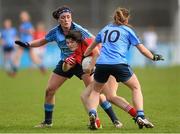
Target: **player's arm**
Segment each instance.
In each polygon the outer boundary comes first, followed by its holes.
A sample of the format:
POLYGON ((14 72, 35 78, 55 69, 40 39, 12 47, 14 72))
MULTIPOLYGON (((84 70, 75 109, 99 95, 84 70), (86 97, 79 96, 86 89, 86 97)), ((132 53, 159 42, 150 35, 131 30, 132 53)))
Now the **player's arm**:
POLYGON ((91 62, 92 66, 95 66, 96 60, 99 55, 99 51, 98 47, 95 47, 92 52, 92 58, 91 62))
POLYGON ((93 45, 88 46, 88 47, 85 52, 84 55, 85 57, 89 55, 90 55, 90 54, 93 50, 99 43, 98 44, 95 40, 92 44, 93 45))
POLYGON ((20 46, 26 48, 35 47, 39 47, 44 45, 49 42, 44 38, 42 38, 40 39, 34 40, 30 42, 23 42, 19 40, 16 40, 15 43, 20 46))
POLYGON ((138 44, 140 45, 136 45, 137 49, 145 56, 150 59, 156 61, 160 60, 164 60, 162 55, 157 54, 153 54, 142 44, 138 44))
POLYGON ((74 59, 74 54, 71 55, 65 59, 64 63, 63 61, 62 69, 65 73, 66 72, 68 71, 75 66, 76 62, 75 57, 74 59))
POLYGON ((92 73, 93 70, 96 63, 97 58, 99 55, 99 51, 98 47, 95 47, 92 51, 92 57, 91 62, 87 68, 87 69, 84 70, 85 73, 92 73))

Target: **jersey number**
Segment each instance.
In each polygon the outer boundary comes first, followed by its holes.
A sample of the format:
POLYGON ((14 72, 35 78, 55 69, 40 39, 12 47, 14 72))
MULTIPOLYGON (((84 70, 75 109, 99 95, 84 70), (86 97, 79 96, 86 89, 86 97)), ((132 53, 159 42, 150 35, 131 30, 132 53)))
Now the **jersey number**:
POLYGON ((113 42, 113 43, 117 41, 120 35, 120 32, 117 30, 113 30, 109 32, 109 30, 107 30, 104 32, 105 34, 104 38, 103 43, 107 40, 105 39, 108 39, 108 42, 113 42), (114 33, 115 35, 113 40, 112 38, 112 34, 114 33))

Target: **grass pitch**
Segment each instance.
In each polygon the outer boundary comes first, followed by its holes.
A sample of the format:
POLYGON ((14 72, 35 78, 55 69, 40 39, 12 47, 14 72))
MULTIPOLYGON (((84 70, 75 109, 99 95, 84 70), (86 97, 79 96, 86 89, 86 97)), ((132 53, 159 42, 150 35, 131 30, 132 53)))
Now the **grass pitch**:
MULTIPOLYGON (((45 89, 51 70, 46 75, 42 75, 38 70, 23 70, 18 73, 17 77, 13 78, 8 77, 4 71, 0 70, 0 133, 15 133, 46 133, 91 133, 91 131, 87 129, 88 118, 84 109, 82 105, 79 97, 84 87, 82 82, 81 82, 75 77, 67 81, 59 90, 56 95, 56 105, 54 111, 54 125, 52 128, 48 128, 44 129, 34 128, 34 126, 42 121, 44 116, 43 105, 45 89)), ((137 75, 139 79, 141 84, 144 97, 144 107, 145 113, 155 125, 155 128, 151 129, 145 129, 139 130, 129 115, 117 107, 113 107, 117 115, 121 121, 124 125, 122 129, 118 129, 114 128, 106 114, 99 107, 99 115, 104 129, 98 130, 92 132, 98 133, 161 133, 175 133, 180 132, 180 67, 172 67, 168 68, 137 68, 133 70, 137 75)), ((129 89, 124 86, 120 85, 118 92, 119 95, 121 95, 131 102, 131 93, 129 89)))

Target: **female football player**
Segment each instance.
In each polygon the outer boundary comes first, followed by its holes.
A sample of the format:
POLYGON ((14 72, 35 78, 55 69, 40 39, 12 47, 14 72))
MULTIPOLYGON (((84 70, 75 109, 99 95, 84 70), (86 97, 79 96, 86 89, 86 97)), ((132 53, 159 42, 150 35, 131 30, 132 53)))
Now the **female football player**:
MULTIPOLYGON (((74 51, 74 53, 68 57, 66 59, 63 64, 62 68, 65 72, 71 69, 76 65, 74 64, 81 64, 83 59, 83 55, 88 46, 91 44, 94 39, 84 39, 83 41, 81 33, 78 31, 72 30, 66 35, 66 39, 67 45, 71 51, 74 51)), ((114 103, 117 106, 121 108, 127 112, 133 117, 136 117, 136 111, 124 98, 117 96, 116 92, 118 87, 118 84, 113 76, 111 76, 108 80, 106 84, 103 88, 104 89, 103 92, 108 97, 108 101, 110 101, 114 103)), ((96 47, 90 55, 92 58, 86 70, 82 70, 87 73, 92 73, 92 71, 94 67, 96 59, 99 55, 99 47, 96 47)), ((84 104, 84 105, 88 110, 87 106, 86 97, 87 99, 90 93, 90 88, 87 88, 87 90, 84 90, 83 94, 81 96, 82 101, 84 104)), ((106 100, 106 98, 102 93, 100 96, 100 104, 102 105, 103 104, 101 101, 102 100, 106 100)))
MULTIPOLYGON (((66 6, 62 6, 54 11, 52 15, 53 15, 54 19, 56 19, 58 23, 58 25, 48 32, 46 36, 40 39, 29 42, 15 41, 16 44, 26 48, 37 47, 43 46, 44 45, 49 42, 55 41, 58 45, 61 51, 61 58, 58 64, 51 75, 50 80, 49 78, 48 84, 46 90, 45 101, 44 105, 45 117, 44 121, 36 126, 34 127, 51 127, 52 125, 52 116, 55 103, 55 94, 59 87, 61 87, 64 82, 69 78, 70 78, 74 75, 83 80, 85 86, 88 86, 92 79, 89 75, 84 73, 80 64, 76 64, 73 69, 70 70, 66 72, 63 71, 62 68, 64 61, 72 52, 68 47, 66 43, 65 36, 71 29, 78 30, 82 33, 83 38, 91 38, 94 36, 93 35, 79 25, 72 21, 72 12, 70 8, 66 6)), ((105 101, 104 106, 103 108, 114 121, 118 119, 117 118, 112 110, 111 104, 107 101, 105 101)))
MULTIPOLYGON (((34 27, 33 26, 30 20, 31 20, 29 13, 26 11, 22 11, 20 14, 20 19, 22 23, 21 24, 19 28, 20 36, 20 40, 24 42, 29 42, 33 40, 34 27)), ((42 63, 40 58, 37 56, 33 50, 33 49, 18 47, 14 60, 16 67, 16 71, 18 68, 20 63, 21 57, 25 49, 26 50, 27 50, 33 63, 35 63, 43 74, 44 72, 44 67, 42 63)))
POLYGON ((17 32, 16 28, 12 27, 12 21, 9 19, 5 19, 7 20, 4 20, 3 24, 4 26, 1 32, 0 44, 2 44, 3 50, 4 66, 6 71, 9 76, 15 76, 16 70, 13 60, 14 52, 15 49, 14 42, 17 38, 17 32))
POLYGON ((124 8, 118 8, 115 10, 113 23, 111 23, 106 26, 100 31, 96 37, 95 41, 89 46, 83 56, 89 55, 96 46, 100 43, 102 43, 101 53, 96 62, 96 67, 94 75, 94 81, 87 87, 92 89, 89 97, 87 100, 89 113, 89 117, 91 124, 91 128, 96 129, 95 122, 97 112, 96 111, 97 107, 99 103, 99 95, 102 91, 105 84, 108 80, 110 75, 114 76, 117 82, 122 82, 130 88, 132 92, 132 99, 134 106, 137 110, 137 115, 135 120, 138 125, 140 129, 144 126, 148 128, 153 128, 154 125, 145 118, 143 107, 143 97, 140 84, 136 76, 130 67, 127 62, 126 55, 128 51, 131 46, 136 46, 139 51, 145 56, 150 59, 156 61, 163 60, 162 55, 153 54, 147 49, 141 43, 137 36, 131 27, 128 23, 129 17, 130 15, 128 10, 124 8))

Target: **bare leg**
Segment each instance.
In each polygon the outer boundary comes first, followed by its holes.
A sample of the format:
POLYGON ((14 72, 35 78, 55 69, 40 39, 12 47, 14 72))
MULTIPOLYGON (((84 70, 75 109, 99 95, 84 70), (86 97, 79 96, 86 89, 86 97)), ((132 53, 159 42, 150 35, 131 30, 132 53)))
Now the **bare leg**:
POLYGON ((17 50, 14 57, 13 62, 14 60, 14 66, 15 64, 16 68, 18 68, 20 63, 21 57, 23 53, 24 49, 20 47, 17 47, 17 50))
POLYGON ((88 99, 87 100, 88 110, 94 109, 98 109, 97 108, 99 104, 100 94, 105 84, 104 83, 100 83, 93 81, 93 82, 87 87, 92 89, 90 90, 92 90, 90 95, 88 99))
POLYGON ((106 95, 107 99, 115 105, 124 110, 126 109, 126 108, 129 104, 125 98, 118 96, 117 95, 118 83, 117 83, 115 78, 112 76, 110 76, 107 83, 106 82, 106 86, 104 88, 103 93, 106 95))
POLYGON ((64 77, 56 74, 54 73, 52 73, 50 78, 48 82, 48 85, 46 89, 45 101, 44 108, 45 113, 45 117, 43 122, 36 126, 34 126, 40 128, 47 127, 51 127, 52 125, 52 118, 53 110, 55 103, 55 94, 58 89, 58 88, 68 79, 64 77))
POLYGON ((141 91, 141 87, 139 82, 135 74, 133 74, 131 78, 126 82, 123 84, 126 84, 132 91, 132 99, 134 106, 137 110, 143 110, 143 96, 141 91))
POLYGON ((67 78, 61 76, 54 73, 52 73, 48 82, 48 85, 46 89, 45 103, 51 104, 55 104, 55 94, 58 89, 67 79, 67 78))
POLYGON ((33 50, 32 48, 30 51, 30 56, 33 62, 34 63, 38 65, 40 65, 42 63, 41 60, 36 54, 33 50))
MULTIPOLYGON (((35 53, 35 50, 34 52, 32 48, 30 51, 30 56, 33 62, 34 63, 35 63, 43 74, 47 72, 46 71, 42 63, 42 61, 40 57, 35 53)), ((34 49, 35 49, 35 48, 34 47, 34 49)))

